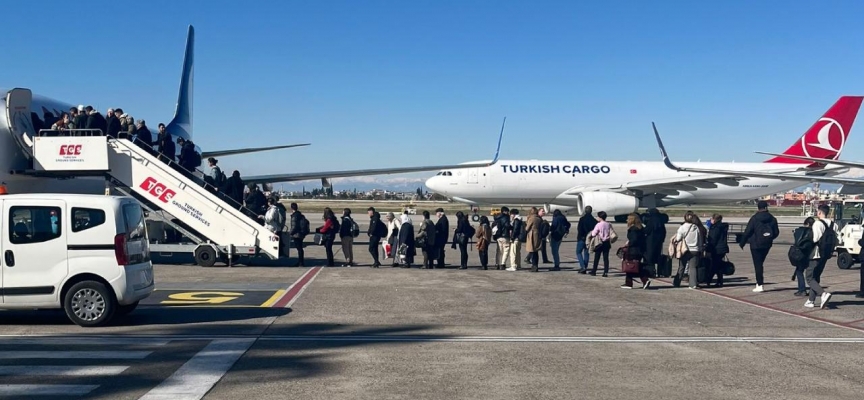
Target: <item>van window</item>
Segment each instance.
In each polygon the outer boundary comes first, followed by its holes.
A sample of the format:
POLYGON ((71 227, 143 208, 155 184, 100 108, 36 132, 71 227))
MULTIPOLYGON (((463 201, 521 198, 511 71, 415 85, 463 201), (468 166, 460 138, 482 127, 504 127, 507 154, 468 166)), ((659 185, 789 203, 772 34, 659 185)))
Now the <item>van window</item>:
POLYGON ((10 209, 9 222, 9 234, 10 242, 14 244, 20 244, 39 243, 49 241, 60 237, 62 231, 61 220, 61 209, 58 207, 34 206, 15 206, 10 209))
POLYGON ((72 232, 78 232, 92 228, 104 224, 106 216, 104 211, 99 209, 79 208, 71 208, 72 220, 72 232))
POLYGON ((143 211, 140 206, 136 204, 127 204, 123 206, 123 212, 127 234, 129 240, 144 239, 146 234, 143 211))

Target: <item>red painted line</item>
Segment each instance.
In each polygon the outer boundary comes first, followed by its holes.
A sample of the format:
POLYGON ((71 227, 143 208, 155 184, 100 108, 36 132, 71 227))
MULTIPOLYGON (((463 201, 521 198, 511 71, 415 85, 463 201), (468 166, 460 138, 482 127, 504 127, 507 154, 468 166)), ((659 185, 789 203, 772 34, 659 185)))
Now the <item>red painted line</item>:
POLYGON ((798 297, 781 301, 768 303, 764 303, 767 305, 773 305, 786 303, 796 301, 804 301, 806 302, 807 297, 805 296, 800 296, 802 297, 798 297))
POLYGON ((321 271, 322 267, 313 267, 303 275, 292 285, 289 288, 283 296, 275 302, 271 307, 276 308, 282 308, 286 307, 294 301, 305 288, 317 275, 321 271))
POLYGON ((845 324, 851 325, 858 324, 862 322, 864 322, 864 319, 858 319, 860 320, 856 320, 848 322, 845 324))

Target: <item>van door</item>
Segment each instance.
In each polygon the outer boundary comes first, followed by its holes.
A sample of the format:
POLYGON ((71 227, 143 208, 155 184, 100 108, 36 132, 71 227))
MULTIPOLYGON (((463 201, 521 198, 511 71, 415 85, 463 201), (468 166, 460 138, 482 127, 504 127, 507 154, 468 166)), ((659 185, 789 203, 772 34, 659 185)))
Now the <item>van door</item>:
POLYGON ((59 294, 59 286, 68 274, 67 251, 67 228, 63 218, 68 218, 65 214, 65 202, 61 200, 49 200, 5 199, 2 206, 4 231, 2 235, 3 281, 4 302, 8 304, 56 304, 59 294))

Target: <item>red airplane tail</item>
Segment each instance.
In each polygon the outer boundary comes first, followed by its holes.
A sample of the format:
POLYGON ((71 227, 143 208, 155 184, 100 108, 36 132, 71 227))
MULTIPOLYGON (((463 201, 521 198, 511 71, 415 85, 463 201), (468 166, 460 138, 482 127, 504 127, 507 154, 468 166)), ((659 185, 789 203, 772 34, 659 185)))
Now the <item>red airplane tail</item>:
MULTIPOLYGON (((796 156, 837 160, 839 158, 864 98, 860 96, 842 96, 826 113, 807 130, 801 138, 794 143, 782 154, 796 156)), ((769 163, 800 164, 809 164, 805 161, 785 158, 778 156, 765 161, 769 163)))

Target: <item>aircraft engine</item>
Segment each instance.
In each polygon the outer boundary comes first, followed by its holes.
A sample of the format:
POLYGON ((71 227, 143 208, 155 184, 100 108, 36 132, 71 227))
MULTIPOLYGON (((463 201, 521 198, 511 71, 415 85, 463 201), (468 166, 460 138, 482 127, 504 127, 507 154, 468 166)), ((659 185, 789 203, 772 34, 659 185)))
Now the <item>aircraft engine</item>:
POLYGON ((547 213, 552 213, 556 210, 560 211, 564 214, 568 214, 572 212, 575 212, 576 207, 574 206, 568 206, 557 204, 546 204, 544 207, 547 213))
POLYGON ((570 206, 575 208, 575 212, 580 215, 583 214, 585 206, 591 206, 595 216, 598 211, 604 211, 611 217, 619 215, 625 215, 636 211, 640 201, 635 197, 619 193, 605 192, 584 192, 573 195, 562 195, 555 199, 555 203, 564 206, 570 206))

